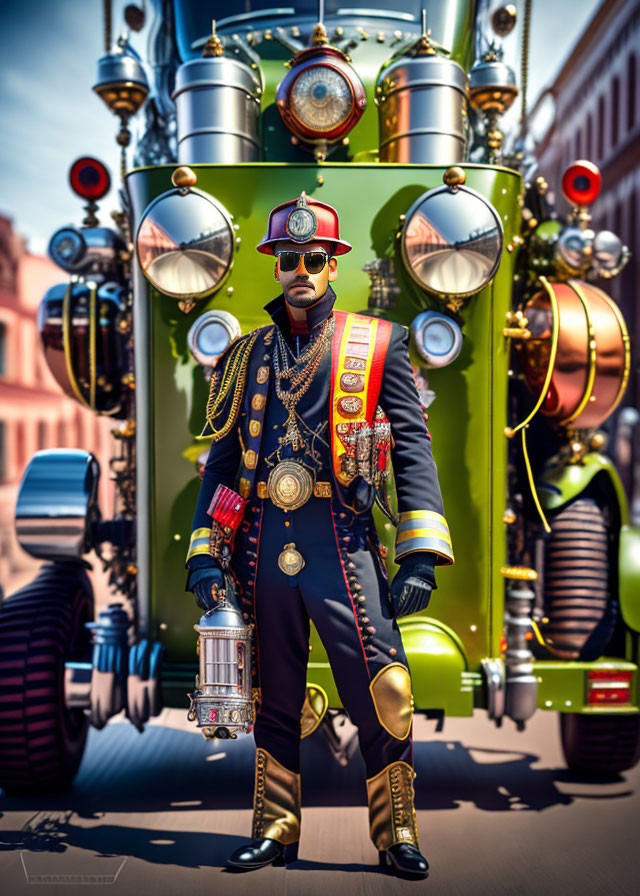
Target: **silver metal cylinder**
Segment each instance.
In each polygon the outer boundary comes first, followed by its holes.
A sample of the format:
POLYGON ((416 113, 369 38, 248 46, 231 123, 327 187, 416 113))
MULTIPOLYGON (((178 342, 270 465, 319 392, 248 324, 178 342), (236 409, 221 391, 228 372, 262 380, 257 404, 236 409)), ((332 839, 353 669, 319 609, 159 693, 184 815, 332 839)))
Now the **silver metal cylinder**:
POLYGON ((415 57, 402 56, 381 69, 376 85, 376 102, 379 114, 379 159, 383 162, 434 164, 450 165, 464 160, 467 118, 466 75, 461 66, 454 61, 437 55, 423 55, 415 57))
POLYGON ((178 160, 181 164, 204 163, 218 163, 231 164, 257 161, 260 157, 259 122, 261 85, 249 66, 238 60, 221 56, 190 60, 179 68, 176 75, 176 87, 172 96, 176 103, 178 138, 178 160))
POLYGON ((505 689, 505 714, 514 720, 520 729, 524 727, 524 722, 535 713, 537 705, 537 679, 533 670, 533 655, 528 646, 526 635, 531 629, 531 615, 535 594, 528 582, 515 580, 509 583, 506 597, 505 634, 507 649, 505 655, 506 678, 505 689))

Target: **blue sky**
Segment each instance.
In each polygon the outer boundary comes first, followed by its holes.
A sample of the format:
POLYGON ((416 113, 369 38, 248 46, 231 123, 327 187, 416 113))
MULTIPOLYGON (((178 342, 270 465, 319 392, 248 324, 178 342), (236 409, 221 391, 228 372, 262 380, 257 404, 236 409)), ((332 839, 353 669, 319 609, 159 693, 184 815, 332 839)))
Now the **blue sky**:
MULTIPOLYGON (((0 193, 0 212, 13 218, 16 229, 26 237, 32 251, 43 252, 53 231, 65 224, 81 222, 82 204, 71 192, 66 179, 71 162, 80 155, 95 155, 109 166, 115 184, 119 168, 118 153, 114 138, 119 123, 92 91, 98 58, 103 54, 102 0, 22 0, 18 3, 2 3, 0 21, 3 38, 0 102, 0 169, 3 178, 0 193)), ((600 0, 533 0, 529 104, 557 72, 584 28, 600 4, 600 0)), ((114 187, 101 205, 102 221, 108 223, 108 211, 118 203, 114 187)), ((515 60, 519 52, 519 35, 514 33, 508 40, 508 55, 515 60)), ((124 2, 114 1, 114 32, 121 25, 124 2)), ((144 56, 144 42, 135 34, 132 42, 144 56)), ((519 11, 525 5, 518 1, 519 11)))

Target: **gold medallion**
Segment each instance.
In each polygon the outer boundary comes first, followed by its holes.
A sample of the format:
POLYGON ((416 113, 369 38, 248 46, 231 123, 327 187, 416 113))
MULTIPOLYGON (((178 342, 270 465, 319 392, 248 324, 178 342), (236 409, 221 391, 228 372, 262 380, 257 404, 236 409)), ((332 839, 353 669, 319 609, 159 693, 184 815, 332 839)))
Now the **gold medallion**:
POLYGON ((261 423, 257 420, 251 420, 249 424, 249 432, 252 437, 255 437, 259 435, 261 430, 261 423))
POLYGON ((254 410, 260 410, 265 407, 266 401, 266 396, 259 394, 255 394, 252 399, 251 405, 254 410))
POLYGON ((350 372, 346 372, 341 375, 340 382, 340 386, 343 391, 351 393, 364 391, 365 379, 363 375, 350 372))
POLYGON ((250 449, 245 452, 244 457, 244 464, 247 469, 254 469, 257 464, 257 455, 255 451, 250 449))
POLYGON ((268 494, 273 504, 284 510, 296 510, 307 502, 313 491, 313 481, 311 475, 307 469, 296 461, 282 461, 270 471, 267 483, 268 494))
POLYGON ((345 396, 339 399, 338 404, 338 411, 344 416, 348 417, 355 416, 361 412, 363 405, 362 399, 356 396, 348 395, 350 396, 345 396))
POLYGON ((297 574, 305 565, 305 560, 296 548, 295 543, 291 543, 284 546, 283 550, 280 554, 278 560, 279 568, 286 574, 292 576, 297 574))
POLYGON ((267 366, 263 366, 258 369, 256 378, 258 383, 261 384, 265 383, 269 377, 269 369, 267 366))

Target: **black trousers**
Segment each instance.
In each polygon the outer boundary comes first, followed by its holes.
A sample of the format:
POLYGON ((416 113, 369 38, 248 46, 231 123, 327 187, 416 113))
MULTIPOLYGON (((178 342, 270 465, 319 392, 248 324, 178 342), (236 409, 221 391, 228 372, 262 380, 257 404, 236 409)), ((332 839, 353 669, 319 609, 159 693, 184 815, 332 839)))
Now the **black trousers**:
POLYGON ((388 583, 371 514, 361 516, 343 508, 335 499, 313 497, 297 511, 284 512, 266 499, 254 499, 245 517, 234 552, 234 566, 243 587, 245 608, 255 619, 256 684, 261 688, 261 699, 254 728, 256 746, 265 749, 286 768, 297 773, 300 768, 300 720, 306 689, 310 619, 315 625, 326 651, 342 703, 359 732, 359 742, 370 778, 391 763, 401 760, 413 765, 412 728, 402 741, 388 732, 379 720, 369 684, 382 669, 393 662, 408 666, 397 622, 392 617, 388 595, 388 583), (278 567, 278 558, 285 545, 293 543, 304 559, 304 568, 292 577, 278 567))

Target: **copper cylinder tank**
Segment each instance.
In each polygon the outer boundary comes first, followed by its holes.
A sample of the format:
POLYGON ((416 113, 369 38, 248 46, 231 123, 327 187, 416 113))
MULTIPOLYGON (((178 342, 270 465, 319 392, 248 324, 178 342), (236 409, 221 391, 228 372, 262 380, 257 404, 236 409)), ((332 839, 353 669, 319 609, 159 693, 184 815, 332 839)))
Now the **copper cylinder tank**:
MULTIPOLYGON (((624 319, 615 302, 600 289, 590 284, 573 280, 566 283, 551 283, 548 288, 553 291, 558 306, 557 337, 557 352, 550 384, 541 409, 553 425, 580 429, 597 428, 613 411, 623 396, 628 380, 630 364, 629 337, 624 319)), ((535 294, 525 307, 525 314, 532 337, 519 343, 519 351, 524 374, 531 390, 539 395, 547 372, 553 338, 553 314, 550 294, 545 290, 535 294)))

